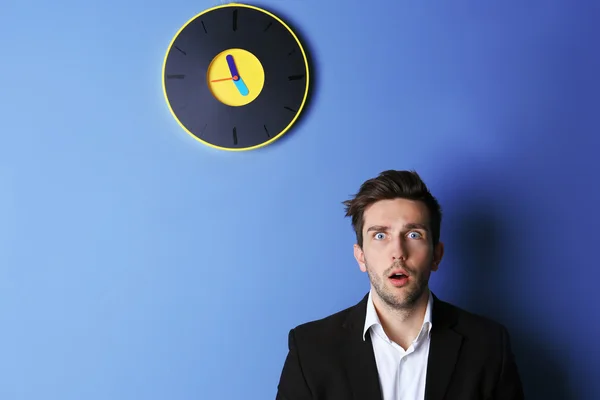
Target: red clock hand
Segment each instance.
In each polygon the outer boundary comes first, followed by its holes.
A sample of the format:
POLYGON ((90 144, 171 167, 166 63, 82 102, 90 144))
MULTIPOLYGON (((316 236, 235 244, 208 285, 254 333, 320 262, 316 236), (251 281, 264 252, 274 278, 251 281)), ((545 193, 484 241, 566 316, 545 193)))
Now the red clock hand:
POLYGON ((212 80, 210 81, 213 82, 225 81, 232 80, 237 80, 239 79, 237 75, 236 76, 225 78, 218 79, 212 80))

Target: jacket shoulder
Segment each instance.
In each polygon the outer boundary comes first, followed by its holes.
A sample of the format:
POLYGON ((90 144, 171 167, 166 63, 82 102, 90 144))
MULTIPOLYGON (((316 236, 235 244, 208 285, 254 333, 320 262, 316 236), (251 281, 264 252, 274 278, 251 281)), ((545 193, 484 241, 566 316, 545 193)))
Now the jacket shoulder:
POLYGON ((297 343, 308 343, 312 347, 331 346, 337 344, 342 337, 348 334, 347 328, 350 323, 357 321, 364 320, 364 315, 361 315, 361 305, 364 301, 346 308, 322 318, 306 322, 298 325, 290 330, 290 337, 297 343))
POLYGON ((453 317, 454 323, 453 329, 462 334, 463 336, 478 340, 496 342, 503 339, 501 337, 508 334, 506 326, 502 323, 492 318, 468 310, 448 302, 440 301, 440 312, 453 317))
POLYGON ((356 306, 351 306, 322 318, 310 321, 297 325, 293 329, 296 334, 304 336, 309 335, 322 335, 329 332, 333 332, 341 329, 348 319, 349 315, 355 310, 356 306))

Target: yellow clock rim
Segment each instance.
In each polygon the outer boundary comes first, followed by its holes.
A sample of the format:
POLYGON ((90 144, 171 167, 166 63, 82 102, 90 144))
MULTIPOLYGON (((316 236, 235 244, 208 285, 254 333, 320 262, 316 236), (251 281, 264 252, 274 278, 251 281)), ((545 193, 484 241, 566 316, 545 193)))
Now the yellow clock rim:
POLYGON ((282 137, 295 123, 303 111, 308 95, 310 84, 310 74, 307 55, 301 42, 293 30, 280 18, 274 14, 266 10, 259 7, 240 3, 227 3, 229 4, 215 6, 208 8, 190 18, 188 21, 179 28, 169 43, 163 62, 161 71, 162 75, 161 78, 164 97, 170 112, 182 129, 193 138, 205 145, 215 149, 235 152, 248 151, 264 147, 274 142, 282 137), (306 77, 305 90, 301 104, 294 117, 285 128, 280 131, 276 136, 260 144, 243 148, 233 148, 218 146, 204 140, 198 137, 191 132, 180 122, 170 104, 167 93, 165 81, 165 73, 168 56, 174 43, 184 29, 194 20, 203 15, 218 9, 225 8, 231 8, 233 7, 240 8, 240 7, 252 9, 264 13, 282 24, 290 33, 296 42, 301 52, 306 70, 306 77))

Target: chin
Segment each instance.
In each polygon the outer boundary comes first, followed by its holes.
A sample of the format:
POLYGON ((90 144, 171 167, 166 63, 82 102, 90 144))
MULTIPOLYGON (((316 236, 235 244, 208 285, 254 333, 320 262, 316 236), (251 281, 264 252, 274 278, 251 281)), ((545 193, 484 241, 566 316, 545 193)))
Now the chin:
POLYGON ((409 285, 399 287, 395 287, 393 286, 385 292, 388 293, 387 298, 393 299, 396 304, 403 307, 410 306, 414 304, 422 298, 424 290, 417 290, 409 285))

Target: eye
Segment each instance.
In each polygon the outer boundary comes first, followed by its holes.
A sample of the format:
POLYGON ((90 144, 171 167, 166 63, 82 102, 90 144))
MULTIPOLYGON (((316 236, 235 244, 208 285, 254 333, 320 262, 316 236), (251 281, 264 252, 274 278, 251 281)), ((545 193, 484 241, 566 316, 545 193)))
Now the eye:
POLYGON ((374 235, 374 238, 377 240, 381 240, 385 238, 385 234, 380 232, 374 235))
POLYGON ((417 239, 422 237, 422 235, 418 232, 414 232, 414 231, 409 233, 409 237, 414 238, 412 239, 417 239))

